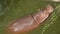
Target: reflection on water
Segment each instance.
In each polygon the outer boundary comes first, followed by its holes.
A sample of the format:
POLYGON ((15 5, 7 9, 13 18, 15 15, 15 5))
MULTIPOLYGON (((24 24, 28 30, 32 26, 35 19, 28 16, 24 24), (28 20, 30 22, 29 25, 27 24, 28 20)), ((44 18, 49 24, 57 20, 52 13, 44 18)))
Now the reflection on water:
POLYGON ((1 8, 1 2, 0 5, 0 13, 2 9, 1 8))

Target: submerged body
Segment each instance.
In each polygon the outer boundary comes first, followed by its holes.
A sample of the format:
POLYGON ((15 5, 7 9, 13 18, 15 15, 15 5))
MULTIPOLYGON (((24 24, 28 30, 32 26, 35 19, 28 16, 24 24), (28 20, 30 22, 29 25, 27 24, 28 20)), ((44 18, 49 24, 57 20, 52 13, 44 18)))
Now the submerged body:
POLYGON ((17 20, 12 20, 10 23, 9 21, 10 25, 9 23, 6 29, 8 33, 9 32, 11 34, 17 34, 27 32, 35 28, 46 19, 53 10, 53 7, 51 5, 47 5, 46 7, 41 9, 40 11, 39 9, 37 13, 34 13, 21 18, 15 19, 17 20))

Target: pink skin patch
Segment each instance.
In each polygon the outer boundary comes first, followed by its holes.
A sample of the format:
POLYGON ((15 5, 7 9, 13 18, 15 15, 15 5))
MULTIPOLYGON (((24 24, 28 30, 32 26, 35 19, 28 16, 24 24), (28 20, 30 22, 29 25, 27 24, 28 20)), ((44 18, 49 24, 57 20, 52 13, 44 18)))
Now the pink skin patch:
POLYGON ((6 29, 9 34, 17 34, 27 32, 37 27, 38 27, 38 25, 44 21, 49 15, 52 11, 53 13, 53 7, 51 5, 47 5, 46 7, 40 10, 39 8, 37 13, 34 13, 24 17, 13 20, 10 22, 8 23, 10 24, 8 24, 6 29))

